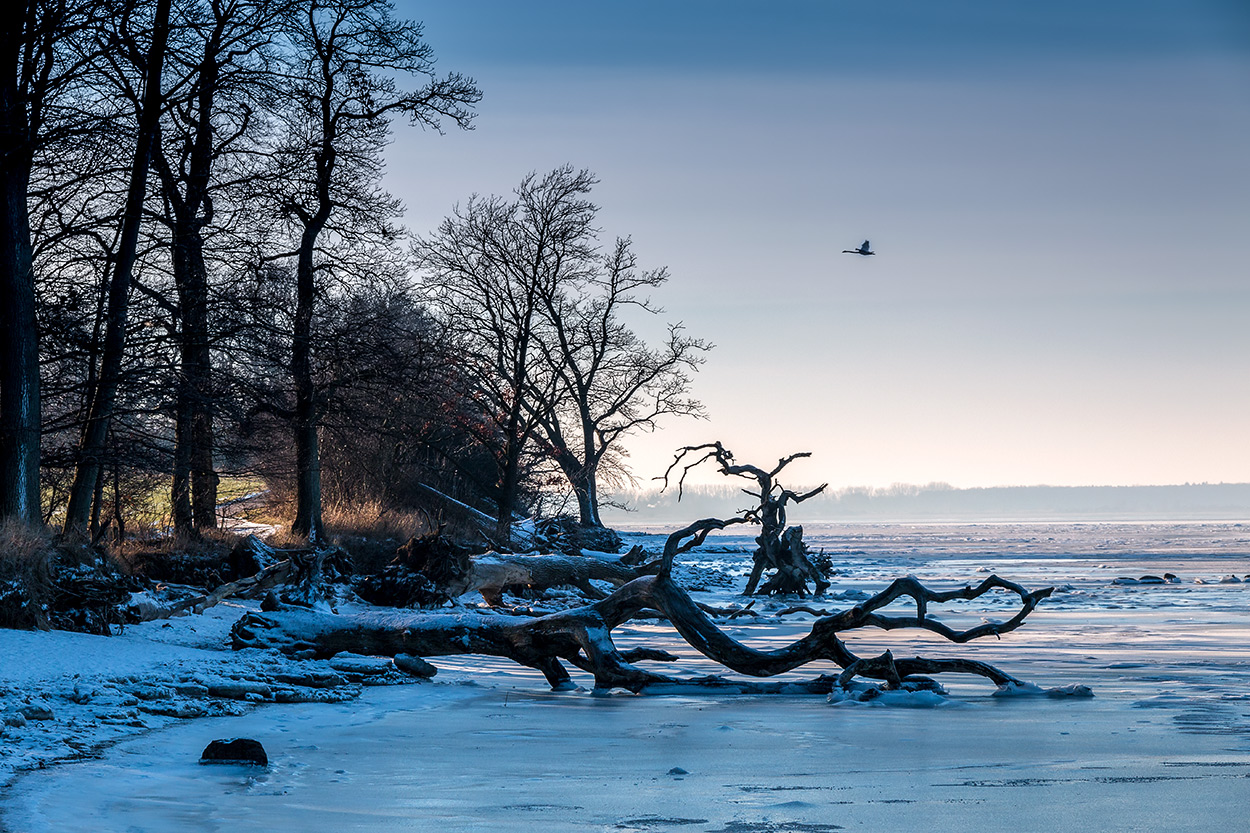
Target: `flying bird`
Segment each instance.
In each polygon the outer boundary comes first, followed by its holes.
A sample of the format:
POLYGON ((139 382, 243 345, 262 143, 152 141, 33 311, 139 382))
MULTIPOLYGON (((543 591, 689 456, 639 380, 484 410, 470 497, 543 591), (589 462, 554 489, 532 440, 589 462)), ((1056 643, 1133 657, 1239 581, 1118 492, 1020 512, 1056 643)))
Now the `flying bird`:
POLYGON ((868 240, 865 240, 861 246, 857 249, 849 250, 843 250, 843 253, 852 253, 866 256, 875 254, 876 253, 870 250, 870 244, 868 240))

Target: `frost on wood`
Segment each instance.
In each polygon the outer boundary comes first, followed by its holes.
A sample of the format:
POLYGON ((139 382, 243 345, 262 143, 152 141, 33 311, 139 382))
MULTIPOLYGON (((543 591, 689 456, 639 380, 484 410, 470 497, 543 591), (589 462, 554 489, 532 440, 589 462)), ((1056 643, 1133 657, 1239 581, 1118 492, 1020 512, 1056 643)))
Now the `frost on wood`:
POLYGON ((840 637, 843 633, 862 628, 927 630, 957 644, 1013 631, 1053 588, 1031 591, 993 575, 976 585, 936 592, 912 577, 897 579, 888 588, 852 608, 816 619, 809 634, 782 648, 766 652, 746 646, 724 633, 670 576, 673 559, 703 542, 709 532, 744 522, 744 518, 700 520, 669 536, 657 573, 628 582, 606 598, 580 607, 535 618, 527 618, 460 612, 428 613, 401 611, 343 616, 292 609, 247 614, 231 629, 234 648, 271 648, 297 658, 329 657, 341 652, 371 655, 424 657, 477 654, 505 657, 542 672, 554 690, 574 688, 565 663, 592 674, 596 690, 621 688, 636 692, 689 686, 716 687, 744 693, 819 692, 848 687, 856 676, 880 681, 886 690, 901 687, 919 675, 954 672, 978 675, 998 685, 1025 685, 1022 681, 986 663, 964 658, 897 658, 889 652, 876 657, 857 657, 840 637), (836 664, 843 672, 797 684, 729 681, 721 678, 678 679, 640 668, 639 661, 673 661, 676 657, 656 649, 617 650, 611 630, 650 611, 660 611, 691 647, 733 672, 752 677, 771 677, 822 659, 836 664), (1018 595, 1021 606, 1009 620, 956 630, 928 614, 930 606, 952 601, 975 599, 994 590, 1018 595), (904 598, 914 604, 914 615, 885 614, 881 609, 904 598))

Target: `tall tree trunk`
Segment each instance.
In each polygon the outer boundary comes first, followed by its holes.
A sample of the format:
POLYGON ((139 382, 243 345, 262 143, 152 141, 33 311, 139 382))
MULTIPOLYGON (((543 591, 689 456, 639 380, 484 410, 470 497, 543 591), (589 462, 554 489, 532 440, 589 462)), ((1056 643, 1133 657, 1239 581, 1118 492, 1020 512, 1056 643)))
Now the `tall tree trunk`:
POLYGON ((583 435, 582 464, 571 481, 579 506, 579 523, 585 527, 603 527, 598 511, 597 468, 600 458, 596 443, 593 418, 585 406, 589 399, 588 393, 579 396, 580 415, 583 435))
POLYGON ((598 510, 597 481, 593 463, 584 462, 566 447, 559 447, 556 453, 556 461, 569 483, 578 505, 579 523, 584 527, 603 527, 598 510))
POLYGON ((208 288, 207 271, 203 257, 203 241, 198 228, 198 219, 181 213, 175 219, 175 237, 173 267, 179 298, 179 352, 180 376, 175 405, 175 441, 172 495, 175 527, 184 531, 216 528, 216 494, 218 478, 213 465, 213 408, 212 373, 208 313, 208 288))
POLYGON ((140 108, 134 162, 132 167, 113 277, 108 290, 108 313, 99 384, 91 403, 66 516, 65 533, 85 534, 91 513, 91 499, 111 423, 123 363, 130 286, 137 254, 138 239, 153 147, 158 128, 162 97, 161 80, 169 29, 171 0, 157 0, 142 103, 140 108))
POLYGON ((28 178, 22 173, 20 160, 8 160, 9 154, 0 153, 0 246, 0 521, 14 519, 36 524, 41 521, 39 468, 40 464, 40 388, 35 300, 29 225, 26 200, 28 178))
POLYGON ((593 475, 585 475, 572 485, 577 499, 579 511, 579 521, 582 526, 589 527, 603 527, 598 510, 597 484, 593 475))
POLYGON ((498 513, 496 521, 496 539, 503 544, 507 544, 511 538, 511 526, 516 509, 521 478, 520 459, 528 434, 522 427, 522 403, 519 393, 511 405, 505 432, 505 443, 500 477, 498 503, 498 513))
POLYGON ((183 532, 190 532, 194 529, 191 500, 191 488, 190 435, 191 415, 190 408, 191 400, 186 391, 188 384, 184 374, 180 374, 175 395, 174 416, 174 447, 172 459, 171 508, 172 520, 174 529, 183 532))
POLYGON ((296 394, 294 427, 294 439, 296 458, 296 516, 291 528, 294 534, 307 537, 310 543, 316 543, 324 537, 322 525, 322 498, 318 431, 320 415, 312 372, 311 344, 313 311, 315 299, 315 274, 313 256, 320 225, 308 225, 302 235, 297 264, 297 302, 293 333, 291 370, 296 394))
POLYGON ((205 263, 203 229, 212 221, 213 205, 209 191, 214 157, 214 117, 216 97, 221 85, 222 29, 219 25, 205 42, 202 59, 196 71, 198 90, 194 97, 194 117, 182 116, 192 132, 182 139, 184 150, 190 149, 175 173, 160 147, 156 151, 155 162, 163 184, 173 228, 173 269, 178 298, 180 383, 177 391, 174 478, 175 526, 183 530, 215 529, 218 478, 213 465, 214 444, 213 423, 214 401, 209 312, 209 278, 205 263))
POLYGON ((496 539, 503 545, 511 540, 511 525, 516 509, 520 478, 520 444, 515 441, 515 437, 510 437, 506 445, 504 455, 504 464, 499 485, 498 510, 496 521, 496 539))
POLYGON ((10 9, 0 24, 0 521, 15 519, 34 524, 41 522, 39 469, 40 463, 40 386, 31 239, 27 201, 33 155, 26 105, 17 85, 23 45, 24 15, 18 9, 10 9))
POLYGON ((578 506, 579 524, 584 527, 603 527, 598 510, 597 484, 593 472, 570 455, 571 465, 561 465, 573 491, 578 506))

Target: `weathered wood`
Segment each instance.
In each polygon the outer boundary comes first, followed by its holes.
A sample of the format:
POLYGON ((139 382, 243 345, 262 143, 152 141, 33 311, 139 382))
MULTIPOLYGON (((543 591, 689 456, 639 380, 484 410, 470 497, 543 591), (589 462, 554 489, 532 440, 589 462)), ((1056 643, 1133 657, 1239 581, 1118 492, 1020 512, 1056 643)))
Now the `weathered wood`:
POLYGON ((460 582, 447 586, 456 597, 477 590, 490 605, 502 604, 502 593, 505 587, 516 586, 539 590, 565 585, 573 586, 592 599, 602 599, 607 595, 590 581, 604 581, 618 587, 643 575, 656 572, 659 568, 658 561, 634 567, 623 563, 618 559, 550 554, 532 555, 489 553, 471 559, 470 569, 460 582))
MULTIPOLYGON (((771 677, 823 659, 844 669, 836 684, 846 687, 857 676, 884 681, 886 687, 897 687, 908 676, 926 673, 960 672, 982 676, 998 684, 1021 682, 995 667, 971 660, 879 657, 863 660, 848 649, 839 634, 864 627, 925 629, 956 643, 1013 631, 1053 588, 1030 592, 1016 584, 992 575, 978 585, 933 592, 911 577, 897 580, 882 592, 851 609, 815 620, 810 633, 792 644, 767 652, 749 647, 724 634, 663 568, 658 575, 636 578, 599 602, 535 618, 491 616, 468 612, 443 613, 387 612, 343 617, 296 609, 247 614, 231 629, 234 648, 273 648, 296 657, 328 657, 343 651, 371 655, 433 657, 474 653, 505 657, 541 671, 555 690, 574 687, 562 660, 593 675, 596 689, 622 688, 636 692, 657 688, 709 685, 707 681, 678 680, 637 667, 633 662, 669 658, 652 651, 618 652, 610 631, 649 609, 661 611, 688 644, 730 670, 751 677, 771 677), (929 605, 960 599, 973 599, 994 590, 1003 590, 1020 596, 1020 610, 1008 620, 958 631, 926 615, 929 605), (916 616, 887 616, 877 611, 904 596, 915 602, 916 616)), ((666 550, 679 551, 683 533, 688 542, 724 522, 709 518, 671 536, 666 550)), ((764 693, 771 688, 719 681, 738 690, 764 693)), ((830 689, 829 677, 806 684, 808 690, 830 689)))
POLYGON ((450 599, 479 591, 487 603, 493 606, 502 604, 502 592, 508 587, 541 590, 567 585, 575 587, 592 599, 603 599, 606 594, 590 582, 599 580, 617 587, 641 576, 659 571, 660 562, 637 563, 635 551, 620 555, 585 551, 583 555, 488 553, 475 555, 467 548, 449 543, 437 533, 413 538, 400 548, 390 570, 397 567, 419 573, 431 582, 441 596, 450 599))
POLYGON ((745 493, 757 499, 758 506, 744 511, 741 516, 744 521, 759 524, 761 528, 754 557, 753 567, 743 595, 788 593, 807 595, 807 580, 813 581, 817 595, 830 585, 807 557, 807 548, 802 543, 802 527, 786 528, 786 508, 789 503, 800 503, 823 492, 827 483, 802 494, 784 488, 776 479, 779 473, 794 460, 809 457, 811 452, 796 453, 780 459, 774 469, 766 470, 753 465, 736 463, 732 452, 718 442, 680 448, 662 479, 666 488, 675 469, 682 467, 678 482, 678 496, 680 500, 685 477, 691 470, 707 460, 714 461, 723 475, 741 477, 755 481, 757 492, 744 489, 745 493), (766 569, 775 571, 761 588, 759 583, 766 569))

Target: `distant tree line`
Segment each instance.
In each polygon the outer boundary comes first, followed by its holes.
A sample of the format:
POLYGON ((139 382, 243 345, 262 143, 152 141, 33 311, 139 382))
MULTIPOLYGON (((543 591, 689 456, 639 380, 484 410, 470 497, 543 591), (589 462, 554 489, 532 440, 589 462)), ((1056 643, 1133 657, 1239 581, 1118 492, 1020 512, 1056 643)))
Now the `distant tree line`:
MULTIPOLYGON (((1250 515, 1250 483, 1199 483, 1147 486, 1015 486, 956 488, 943 482, 923 485, 897 484, 886 488, 852 487, 826 491, 804 504, 804 515, 808 523, 826 521, 916 522, 921 521, 1010 522, 1147 521, 1206 520, 1240 521, 1250 515)), ((720 484, 687 484, 679 502, 675 489, 626 490, 614 497, 640 510, 632 519, 653 522, 708 516, 722 517, 738 510, 747 500, 737 488, 720 484)), ((631 516, 611 510, 608 521, 629 521, 631 516)))
POLYGON ((481 94, 472 78, 438 71, 419 24, 395 18, 388 0, 18 0, 0 22, 0 520, 59 525, 69 534, 94 537, 124 524, 123 503, 137 493, 167 488, 171 526, 190 533, 216 526, 220 475, 254 473, 291 497, 293 532, 316 542, 325 535, 321 509, 326 498, 415 503, 432 488, 493 515, 501 532, 545 490, 570 494, 583 524, 599 525, 599 480, 623 477, 621 438, 667 414, 700 414, 688 384, 708 345, 672 325, 658 347, 648 344, 626 324, 630 313, 657 314, 645 293, 667 280, 666 270, 642 270, 627 238, 600 246, 590 173, 567 167, 525 178, 510 198, 476 196, 425 237, 411 238, 398 223, 402 207, 382 186, 384 148, 396 121, 427 129, 469 128, 481 94))

